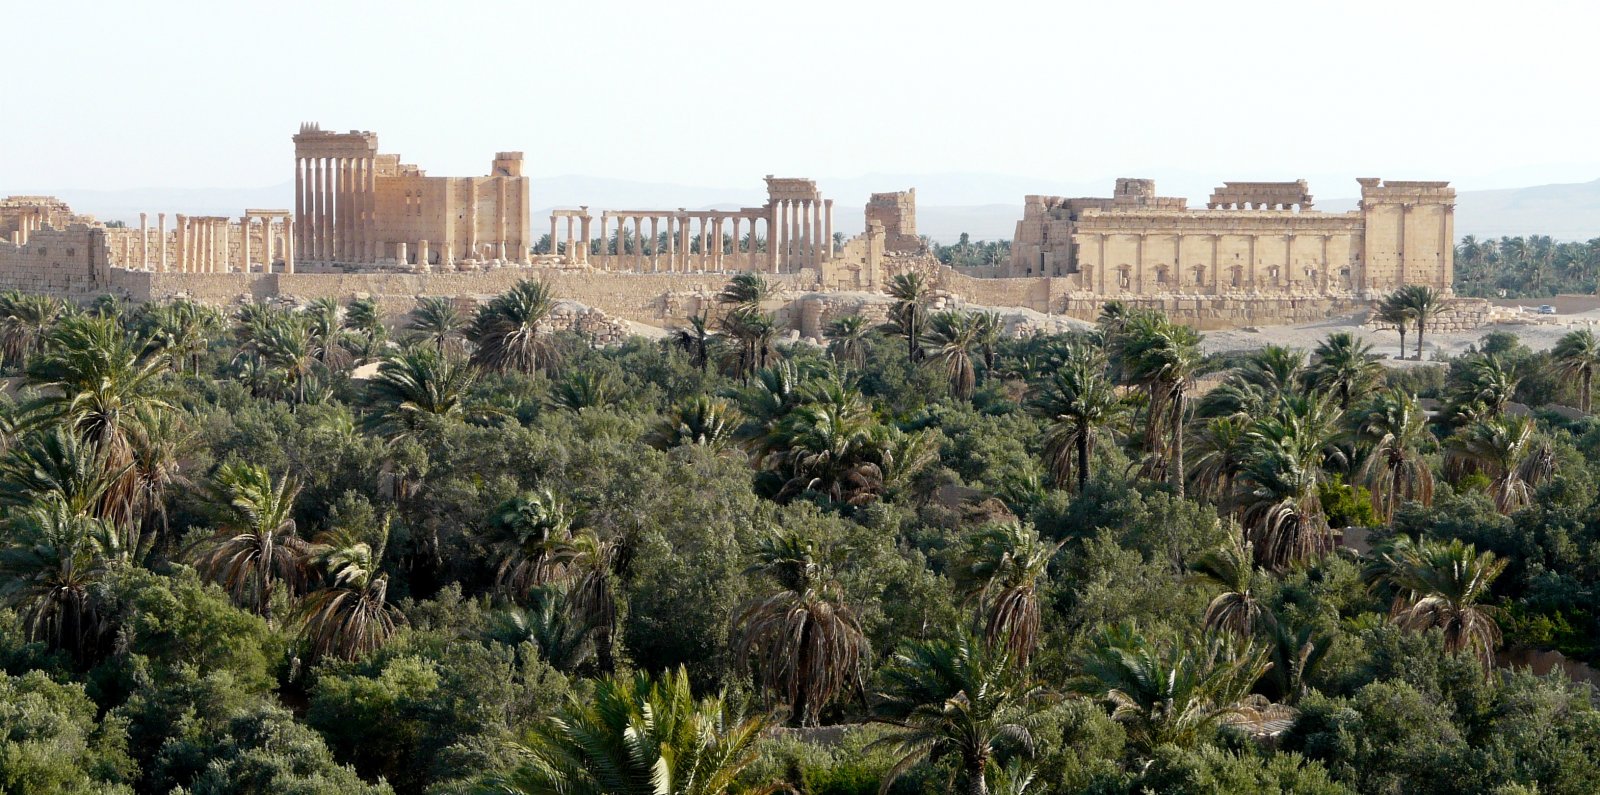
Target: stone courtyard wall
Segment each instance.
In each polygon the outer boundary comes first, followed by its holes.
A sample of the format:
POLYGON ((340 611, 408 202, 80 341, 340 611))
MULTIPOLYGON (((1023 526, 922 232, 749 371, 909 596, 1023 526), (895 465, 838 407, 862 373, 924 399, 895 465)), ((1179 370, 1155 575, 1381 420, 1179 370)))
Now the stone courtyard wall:
POLYGON ((0 241, 0 290, 12 290, 56 296, 77 301, 85 301, 107 291, 112 271, 108 263, 108 251, 104 228, 75 224, 64 229, 46 228, 33 231, 26 242, 20 245, 0 241))
MULTIPOLYGON (((715 308, 715 298, 730 276, 726 274, 638 274, 554 268, 506 268, 475 273, 211 274, 157 273, 110 269, 110 290, 136 302, 180 297, 220 306, 273 299, 303 302, 330 296, 344 303, 357 298, 374 299, 388 319, 399 320, 424 295, 453 297, 471 303, 505 291, 521 279, 542 278, 551 284, 557 297, 601 312, 605 318, 667 328, 681 325, 689 317, 715 308)), ((1370 312, 1371 302, 1355 294, 1328 296, 1199 296, 1174 294, 1115 297, 1132 307, 1155 309, 1203 330, 1309 322, 1335 316, 1370 312)), ((942 265, 929 273, 937 309, 947 307, 1017 308, 1051 316, 1094 322, 1108 298, 1074 289, 1068 279, 1049 277, 991 279, 970 277, 942 265)), ((821 289, 817 272, 808 270, 797 274, 767 274, 780 296, 767 304, 779 326, 819 339, 828 322, 844 314, 861 314, 874 323, 884 322, 891 300, 881 293, 821 289)), ((1430 324, 1430 330, 1450 331, 1475 328, 1489 320, 1489 304, 1480 300, 1457 299, 1430 324)), ((76 290, 75 297, 100 288, 81 280, 51 285, 50 292, 76 290)), ((0 268, 0 285, 9 285, 4 272, 0 268)))

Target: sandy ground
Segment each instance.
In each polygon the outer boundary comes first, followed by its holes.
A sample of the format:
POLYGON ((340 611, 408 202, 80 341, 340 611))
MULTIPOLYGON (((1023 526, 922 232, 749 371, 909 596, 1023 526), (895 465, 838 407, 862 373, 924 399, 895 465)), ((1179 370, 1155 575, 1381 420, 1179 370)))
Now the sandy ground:
MULTIPOLYGON (((1269 344, 1274 344, 1310 350, 1329 334, 1339 331, 1350 331, 1373 346, 1375 352, 1386 357, 1385 363, 1400 366, 1401 362, 1393 360, 1399 353, 1399 336, 1392 330, 1380 330, 1359 324, 1357 316, 1346 316, 1305 324, 1205 332, 1202 349, 1208 353, 1257 350, 1269 344)), ((1526 322, 1490 324, 1467 332, 1429 332, 1424 335, 1423 360, 1432 360, 1441 354, 1459 355, 1493 331, 1505 331, 1517 335, 1525 345, 1535 350, 1548 350, 1564 335, 1575 328, 1600 327, 1600 308, 1579 313, 1532 317, 1526 322)), ((1415 356, 1416 335, 1407 334, 1407 357, 1415 356)))

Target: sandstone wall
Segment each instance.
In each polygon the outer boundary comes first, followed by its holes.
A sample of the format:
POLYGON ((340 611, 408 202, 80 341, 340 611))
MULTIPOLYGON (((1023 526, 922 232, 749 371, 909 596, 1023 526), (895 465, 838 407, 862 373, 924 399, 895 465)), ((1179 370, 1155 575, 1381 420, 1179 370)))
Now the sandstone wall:
POLYGON ((0 290, 13 290, 50 295, 81 301, 88 300, 106 291, 109 286, 111 270, 107 261, 108 255, 104 228, 75 224, 65 229, 44 228, 32 232, 27 242, 19 246, 0 241, 0 290))

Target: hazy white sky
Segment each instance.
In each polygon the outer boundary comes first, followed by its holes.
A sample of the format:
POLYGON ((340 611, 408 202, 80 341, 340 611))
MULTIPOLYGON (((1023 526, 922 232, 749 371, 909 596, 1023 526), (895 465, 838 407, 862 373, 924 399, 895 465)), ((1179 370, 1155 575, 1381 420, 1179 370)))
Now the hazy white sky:
MULTIPOLYGON (((708 185, 750 185, 766 173, 839 177, 875 173, 993 172, 1072 182, 1127 175, 1203 174, 1205 179, 1449 178, 1469 189, 1600 178, 1600 67, 1593 42, 1600 6, 1589 2, 1374 1, 1322 2, 1065 2, 1061 0, 728 2, 684 0, 641 2, 298 2, 158 2, 8 2, 4 16, 5 74, 0 101, 0 192, 23 187, 97 188, 262 186, 290 180, 292 135, 301 121, 379 131, 383 148, 440 175, 483 174, 495 150, 524 149, 532 176, 571 174, 708 185)), ((1353 187, 1322 184, 1319 195, 1353 194, 1353 187)))

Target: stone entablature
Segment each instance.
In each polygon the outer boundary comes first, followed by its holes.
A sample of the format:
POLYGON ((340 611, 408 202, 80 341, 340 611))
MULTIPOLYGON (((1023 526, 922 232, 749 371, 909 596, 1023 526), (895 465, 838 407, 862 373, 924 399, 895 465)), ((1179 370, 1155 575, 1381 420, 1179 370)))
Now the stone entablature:
POLYGON ((1011 260, 1004 277, 1050 276, 1066 278, 1077 288, 1113 298, 1180 291, 1209 295, 1237 292, 1271 294, 1297 292, 1383 294, 1403 284, 1424 284, 1448 290, 1453 278, 1453 189, 1443 182, 1402 182, 1363 179, 1361 208, 1347 213, 1324 213, 1311 209, 1312 197, 1304 181, 1281 183, 1227 183, 1213 194, 1209 210, 1189 209, 1181 201, 1158 198, 1148 180, 1119 180, 1115 198, 1093 199, 1029 196, 1013 243, 1011 260))
POLYGON ((1314 209, 1313 200, 1306 180, 1298 180, 1294 182, 1225 182, 1223 186, 1215 189, 1207 202, 1207 207, 1212 210, 1221 209, 1293 210, 1308 211, 1314 209))

